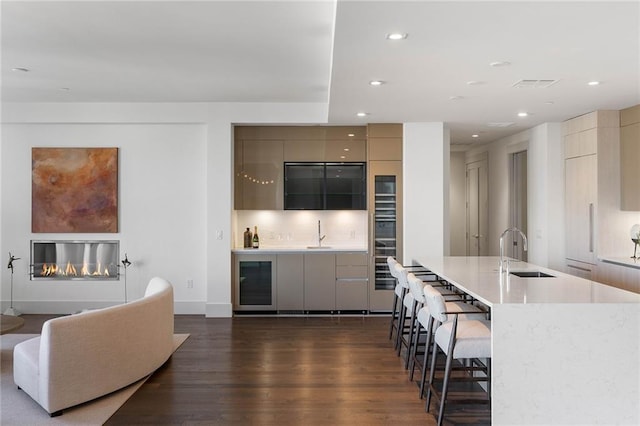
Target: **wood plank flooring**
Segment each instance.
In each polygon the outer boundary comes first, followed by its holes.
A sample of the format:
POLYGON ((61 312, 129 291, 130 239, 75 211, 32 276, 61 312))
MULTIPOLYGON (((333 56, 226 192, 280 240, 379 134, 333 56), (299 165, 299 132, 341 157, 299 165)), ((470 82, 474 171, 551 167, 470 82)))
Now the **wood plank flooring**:
MULTIPOLYGON (((108 421, 107 425, 166 424, 197 425, 345 425, 436 424, 433 415, 424 412, 424 400, 418 399, 418 387, 409 380, 401 358, 397 357, 388 338, 388 316, 340 317, 242 317, 219 319, 200 316, 175 316, 175 333, 191 333, 190 337, 165 365, 158 370, 108 421)), ((20 333, 37 333, 46 316, 25 315, 26 323, 20 333)), ((482 424, 482 420, 464 417, 464 423, 482 424)))

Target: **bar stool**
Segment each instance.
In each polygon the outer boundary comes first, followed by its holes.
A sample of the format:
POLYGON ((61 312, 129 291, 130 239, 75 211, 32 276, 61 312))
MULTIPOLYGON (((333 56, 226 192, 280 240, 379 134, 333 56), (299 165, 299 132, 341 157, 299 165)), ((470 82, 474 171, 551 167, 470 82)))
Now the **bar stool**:
MULTIPOLYGON (((438 399, 440 403, 437 424, 442 426, 450 383, 453 360, 469 360, 463 363, 464 368, 470 375, 465 380, 487 381, 487 397, 472 401, 476 403, 487 403, 490 407, 490 369, 491 347, 491 321, 474 319, 468 320, 459 319, 461 312, 452 312, 447 310, 446 302, 440 293, 432 288, 425 287, 424 292, 429 312, 435 323, 436 328, 432 345, 430 374, 425 409, 429 411, 432 394, 438 399), (435 384, 435 375, 437 352, 439 348, 446 356, 446 360, 441 392, 438 396, 435 384), (485 371, 486 377, 474 377, 473 373, 479 370, 485 371), (487 359, 485 366, 478 360, 482 358, 487 359), (475 363, 480 367, 474 367, 475 363)), ((465 398, 465 402, 472 402, 470 398, 465 398)))
POLYGON ((414 275, 409 273, 407 279, 411 293, 415 301, 413 315, 410 323, 414 325, 410 331, 410 351, 408 348, 405 367, 410 369, 409 378, 412 382, 416 363, 419 365, 418 355, 423 355, 422 374, 420 394, 420 398, 422 398, 424 386, 425 369, 429 351, 428 351, 431 334, 432 325, 429 327, 429 319, 431 318, 426 301, 424 290, 428 287, 437 291, 446 299, 446 307, 448 311, 461 312, 477 312, 480 314, 469 317, 472 318, 484 319, 483 311, 479 308, 469 303, 465 302, 466 296, 461 294, 452 292, 446 288, 433 286, 425 283, 414 275), (425 349, 423 353, 418 352, 421 330, 427 330, 427 337, 425 343, 425 349))
MULTIPOLYGON (((422 308, 418 310, 417 316, 417 321, 412 350, 411 362, 409 366, 411 371, 409 377, 412 381, 416 364, 421 371, 420 384, 420 400, 424 394, 424 390, 426 379, 429 358, 431 354, 430 347, 434 329, 435 330, 433 318, 429 312, 429 308, 426 302, 426 298, 425 294, 427 287, 434 288, 427 284, 423 289, 424 304, 422 308), (420 335, 423 330, 427 332, 424 342, 424 351, 421 353, 418 352, 420 344, 420 335), (420 364, 418 355, 422 355, 422 364, 420 364)), ((463 296, 462 300, 450 300, 445 302, 447 312, 460 312, 459 319, 464 320, 476 319, 483 320, 487 318, 487 312, 482 308, 472 304, 472 299, 468 299, 463 296)), ((450 299, 448 296, 442 296, 446 299, 450 299)))
MULTIPOLYGON (((424 295, 423 290, 424 282, 420 279, 416 275, 400 265, 395 265, 396 272, 399 283, 403 288, 408 289, 403 299, 403 305, 399 315, 398 328, 398 334, 396 344, 397 355, 400 356, 403 348, 406 346, 405 369, 408 369, 411 357, 411 351, 414 332, 416 325, 416 312, 421 308, 424 303, 424 295), (408 280, 410 275, 413 280, 408 280), (408 318, 409 324, 405 325, 408 318), (410 282, 414 283, 413 287, 410 282)), ((459 297, 449 289, 447 285, 438 281, 433 281, 431 286, 444 295, 448 296, 459 297)), ((436 276, 432 272, 431 275, 436 276)))
MULTIPOLYGON (((436 277, 433 273, 421 266, 402 266, 397 260, 390 255, 386 258, 390 274, 395 278, 396 284, 394 288, 394 294, 390 321, 389 334, 389 340, 393 339, 394 331, 399 329, 398 328, 399 319, 402 308, 402 303, 408 291, 408 287, 400 283, 400 278, 401 271, 405 269, 410 270, 421 276, 427 276, 436 277), (397 264, 400 268, 395 268, 397 264)), ((397 334, 394 347, 397 348, 397 334)))

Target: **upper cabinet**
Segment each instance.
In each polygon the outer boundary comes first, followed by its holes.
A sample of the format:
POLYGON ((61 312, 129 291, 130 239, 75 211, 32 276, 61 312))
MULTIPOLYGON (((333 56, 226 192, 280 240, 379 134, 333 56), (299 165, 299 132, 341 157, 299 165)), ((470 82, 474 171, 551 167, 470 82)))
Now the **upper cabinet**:
MULTIPOLYGON (((366 126, 236 126, 234 132, 235 141, 234 152, 234 209, 239 210, 282 210, 284 206, 284 162, 310 162, 361 163, 366 161, 366 126)), ((334 182, 343 186, 348 179, 344 179, 341 174, 341 178, 334 182)), ((330 202, 321 208, 332 209, 330 202)))
POLYGON ((402 161, 402 144, 403 124, 373 124, 368 126, 368 147, 369 151, 368 156, 368 161, 402 161))
POLYGON ((284 140, 284 162, 361 162, 366 161, 366 128, 362 126, 334 126, 330 127, 320 126, 280 127, 284 140))
POLYGON ((635 106, 620 111, 620 137, 621 181, 621 210, 640 211, 640 105, 635 106))

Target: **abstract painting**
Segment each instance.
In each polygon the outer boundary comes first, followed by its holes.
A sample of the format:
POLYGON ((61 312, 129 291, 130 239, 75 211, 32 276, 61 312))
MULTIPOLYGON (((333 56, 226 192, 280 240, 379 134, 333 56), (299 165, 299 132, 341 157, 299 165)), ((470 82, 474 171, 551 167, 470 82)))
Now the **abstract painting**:
POLYGON ((118 148, 32 148, 32 233, 118 233, 118 148))

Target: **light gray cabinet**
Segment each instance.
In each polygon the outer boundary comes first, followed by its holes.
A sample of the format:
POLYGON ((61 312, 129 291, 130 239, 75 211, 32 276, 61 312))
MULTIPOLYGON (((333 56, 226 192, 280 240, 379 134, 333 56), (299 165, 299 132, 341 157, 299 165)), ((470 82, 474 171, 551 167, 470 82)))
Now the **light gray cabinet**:
POLYGON ((305 311, 322 310, 334 311, 336 302, 336 293, 335 289, 336 275, 336 257, 334 253, 309 253, 304 255, 304 307, 305 311))
POLYGON ((338 253, 336 256, 336 309, 339 311, 364 311, 368 310, 368 257, 367 253, 338 253))
POLYGON ((291 311, 302 311, 304 308, 304 266, 303 253, 298 254, 281 254, 277 255, 277 310, 282 312, 291 311))

